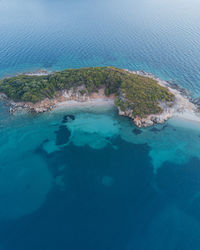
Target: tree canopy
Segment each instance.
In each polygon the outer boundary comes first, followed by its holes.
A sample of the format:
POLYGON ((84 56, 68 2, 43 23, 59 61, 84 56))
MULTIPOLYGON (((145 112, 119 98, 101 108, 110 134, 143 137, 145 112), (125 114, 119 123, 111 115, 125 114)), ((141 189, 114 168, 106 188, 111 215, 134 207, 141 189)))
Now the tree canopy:
POLYGON ((115 94, 117 98, 116 103, 123 110, 129 108, 133 110, 133 115, 144 116, 151 113, 159 113, 161 109, 158 102, 169 102, 173 101, 174 96, 165 88, 159 85, 155 80, 135 74, 129 72, 124 70, 112 67, 89 67, 91 68, 69 69, 42 76, 32 75, 26 75, 24 74, 0 80, 0 91, 7 95, 7 97, 15 101, 22 101, 35 103, 47 98, 54 98, 59 90, 67 90, 73 87, 74 88, 84 85, 88 94, 98 91, 100 88, 104 87, 106 95, 115 94))

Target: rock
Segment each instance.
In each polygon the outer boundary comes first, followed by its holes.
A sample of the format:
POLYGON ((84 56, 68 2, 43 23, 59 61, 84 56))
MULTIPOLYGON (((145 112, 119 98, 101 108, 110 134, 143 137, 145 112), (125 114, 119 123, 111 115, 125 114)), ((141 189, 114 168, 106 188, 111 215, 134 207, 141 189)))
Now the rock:
MULTIPOLYGON (((33 113, 41 113, 49 111, 55 108, 56 104, 62 102, 69 101, 73 100, 79 102, 84 102, 93 99, 100 98, 104 99, 103 98, 107 99, 108 97, 105 96, 103 87, 102 89, 101 89, 96 93, 89 95, 87 90, 84 85, 83 85, 76 88, 72 88, 68 90, 65 90, 57 92, 57 96, 53 99, 51 99, 47 98, 37 103, 25 102, 17 102, 9 101, 10 108, 10 113, 13 114, 17 111, 25 110, 26 112, 33 113)), ((6 96, 3 93, 2 96, 6 96)), ((113 96, 109 98, 114 98, 113 96)))
POLYGON ((142 127, 142 122, 140 118, 138 117, 137 117, 132 121, 134 122, 136 126, 141 127, 142 127))
POLYGON ((179 91, 182 95, 187 96, 189 97, 191 94, 188 90, 175 83, 171 81, 167 81, 167 82, 170 88, 171 87, 173 89, 175 89, 179 91))
POLYGON ((194 104, 197 105, 198 108, 200 108, 200 98, 196 98, 192 99, 191 97, 190 101, 194 104))
POLYGON ((62 123, 67 123, 67 122, 75 120, 75 116, 73 115, 65 115, 63 118, 62 123))
POLYGON ((138 135, 142 133, 142 130, 141 130, 137 128, 135 128, 134 130, 133 128, 133 133, 136 135, 138 135))
POLYGON ((4 93, 0 93, 0 99, 2 100, 6 100, 7 98, 7 97, 4 93))
POLYGON ((142 124, 145 128, 146 127, 154 125, 154 123, 151 119, 142 119, 142 124))
POLYGON ((121 110, 119 106, 118 107, 118 111, 119 115, 128 117, 132 119, 133 119, 133 114, 132 116, 133 111, 130 109, 128 109, 124 111, 121 110))
POLYGON ((14 113, 14 109, 12 108, 10 108, 9 111, 12 116, 14 113))

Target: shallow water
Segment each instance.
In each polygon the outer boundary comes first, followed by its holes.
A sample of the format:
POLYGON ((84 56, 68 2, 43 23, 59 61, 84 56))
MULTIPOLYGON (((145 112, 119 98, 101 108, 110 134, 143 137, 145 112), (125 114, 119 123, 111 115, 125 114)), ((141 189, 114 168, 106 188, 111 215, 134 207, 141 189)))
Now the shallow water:
POLYGON ((5 249, 95 249, 198 249, 200 232, 199 216, 200 188, 200 161, 199 150, 200 130, 187 127, 180 126, 177 120, 172 120, 166 124, 146 129, 141 129, 139 134, 134 132, 135 128, 129 120, 118 116, 116 110, 111 107, 82 108, 76 108, 69 110, 63 109, 37 116, 20 115, 14 118, 7 115, 2 122, 0 141, 1 147, 0 197, 1 201, 0 214, 0 241, 5 249), (57 143, 59 137, 60 143, 57 143))
MULTIPOLYGON (((110 106, 75 107, 68 109, 61 109, 41 115, 25 115, 9 116, 8 108, 0 102, 0 249, 7 250, 67 250, 190 250, 200 250, 200 128, 198 123, 173 118, 165 124, 145 129, 137 129, 130 120, 118 116, 116 110, 110 106)), ((0 77, 41 68, 52 70, 72 67, 112 65, 133 70, 145 70, 156 74, 164 79, 174 80, 198 96, 200 77, 200 1, 170 0, 124 0, 93 1, 35 0, 1 0, 0 5, 0 77)))

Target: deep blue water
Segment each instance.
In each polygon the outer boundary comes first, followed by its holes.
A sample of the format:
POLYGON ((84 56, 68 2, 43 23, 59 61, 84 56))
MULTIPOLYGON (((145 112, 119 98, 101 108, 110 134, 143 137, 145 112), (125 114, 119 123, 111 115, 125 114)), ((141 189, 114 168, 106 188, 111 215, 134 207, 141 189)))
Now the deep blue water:
MULTIPOLYGON (((0 250, 140 250, 200 250, 200 128, 198 123, 172 119, 164 125, 139 130, 127 119, 118 116, 114 107, 90 107, 62 109, 41 115, 25 115, 10 116, 7 107, 0 102, 0 250)), ((183 0, 100 0, 75 0, 71 1, 57 0, 1 0, 0 5, 0 77, 11 75, 19 72, 30 71, 42 68, 54 70, 72 67, 113 65, 123 68, 146 70, 159 76, 164 79, 173 80, 186 88, 196 95, 200 95, 200 2, 196 0, 187 1, 183 0)))
POLYGON ((72 67, 112 65, 124 68, 146 70, 168 79, 176 81, 187 88, 199 93, 200 71, 200 2, 196 0, 187 1, 183 0, 123 0, 70 0, 0 0, 0 33, 1 37, 0 48, 0 75, 2 76, 43 67, 52 70, 72 67))

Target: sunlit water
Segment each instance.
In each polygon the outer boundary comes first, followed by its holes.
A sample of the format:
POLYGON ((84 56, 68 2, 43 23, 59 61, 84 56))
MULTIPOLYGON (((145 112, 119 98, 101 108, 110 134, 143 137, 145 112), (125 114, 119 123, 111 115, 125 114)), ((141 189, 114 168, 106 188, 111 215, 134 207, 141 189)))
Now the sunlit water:
MULTIPOLYGON (((200 250, 200 127, 198 123, 172 119, 165 124, 145 129, 137 129, 130 120, 118 116, 114 107, 100 107, 62 109, 40 115, 26 115, 10 116, 7 107, 1 103, 0 113, 0 249, 5 250, 160 250, 200 250)), ((44 68, 51 70, 73 67, 112 65, 123 68, 147 70, 165 79, 174 80, 198 96, 200 92, 199 88, 200 76, 200 4, 198 0, 187 1, 129 0, 87 1, 41 0, 1 0, 0 5, 0 73, 1 77, 35 69, 44 68)))

